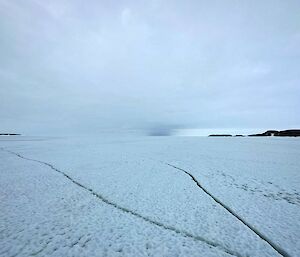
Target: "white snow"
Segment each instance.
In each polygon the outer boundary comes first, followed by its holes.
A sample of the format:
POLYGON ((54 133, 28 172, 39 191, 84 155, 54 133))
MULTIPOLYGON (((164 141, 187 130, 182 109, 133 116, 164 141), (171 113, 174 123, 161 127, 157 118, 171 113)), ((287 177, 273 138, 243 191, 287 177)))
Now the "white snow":
POLYGON ((17 137, 0 140, 0 257, 15 256, 217 256, 300 256, 299 236, 300 232, 300 140, 296 138, 217 138, 195 137, 66 137, 57 138, 17 137), (212 195, 221 201, 255 230, 266 237, 269 243, 260 237, 202 190, 184 171, 191 173, 198 182, 212 195), (272 245, 283 251, 279 254, 272 245), (172 167, 167 164, 175 165, 178 169, 172 167))

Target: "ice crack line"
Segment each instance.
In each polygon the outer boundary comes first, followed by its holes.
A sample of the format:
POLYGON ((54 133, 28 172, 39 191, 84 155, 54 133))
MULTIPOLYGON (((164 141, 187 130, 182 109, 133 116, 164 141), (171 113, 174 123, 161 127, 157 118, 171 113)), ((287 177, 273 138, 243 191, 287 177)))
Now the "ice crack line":
POLYGON ((196 241, 200 241, 206 244, 210 247, 214 247, 230 255, 238 257, 244 257, 237 252, 229 249, 216 242, 214 242, 201 236, 195 235, 187 231, 178 229, 172 226, 164 224, 158 221, 153 220, 125 207, 123 207, 109 200, 100 194, 96 192, 92 189, 82 184, 74 179, 65 172, 58 169, 51 164, 46 162, 30 158, 23 156, 18 153, 8 150, 4 148, 1 148, 2 150, 12 154, 22 159, 38 163, 47 166, 53 170, 61 174, 62 175, 74 184, 82 188, 103 202, 123 212, 134 216, 145 221, 146 222, 157 226, 169 231, 175 232, 175 233, 194 240, 196 241))
POLYGON ((272 247, 273 249, 281 255, 285 257, 291 257, 288 253, 275 243, 273 242, 250 224, 247 222, 234 211, 220 200, 212 194, 204 187, 200 184, 196 178, 189 172, 181 168, 171 164, 167 163, 165 163, 165 164, 183 172, 192 178, 192 179, 202 191, 203 191, 209 196, 217 203, 220 205, 232 215, 236 218, 246 226, 259 237, 272 247))

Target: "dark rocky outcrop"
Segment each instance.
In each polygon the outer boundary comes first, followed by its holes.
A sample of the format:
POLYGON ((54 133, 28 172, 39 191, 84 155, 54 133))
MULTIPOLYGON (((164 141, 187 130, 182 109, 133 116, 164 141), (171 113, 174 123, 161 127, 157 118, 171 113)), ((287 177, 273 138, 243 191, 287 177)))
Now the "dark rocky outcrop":
POLYGON ((296 137, 300 136, 300 130, 294 129, 292 130, 285 130, 281 131, 273 130, 269 130, 263 133, 259 134, 254 134, 248 136, 256 137, 267 136, 271 136, 288 137, 296 137))
POLYGON ((276 136, 285 136, 296 137, 300 136, 300 130, 295 129, 293 130, 287 130, 279 131, 278 135, 276 136))
POLYGON ((22 134, 10 133, 0 133, 0 137, 2 135, 9 136, 13 136, 20 135, 22 134))
POLYGON ((236 135, 234 136, 236 137, 244 137, 244 135, 238 134, 236 135))
POLYGON ((269 130, 263 133, 257 134, 252 134, 248 136, 257 136, 255 137, 262 136, 273 136, 277 135, 279 131, 273 130, 269 130))

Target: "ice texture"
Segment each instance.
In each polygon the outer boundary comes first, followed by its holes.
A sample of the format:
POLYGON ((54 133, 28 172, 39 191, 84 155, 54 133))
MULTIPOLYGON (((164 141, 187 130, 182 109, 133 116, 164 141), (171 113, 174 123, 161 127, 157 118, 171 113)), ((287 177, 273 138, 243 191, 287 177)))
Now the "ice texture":
POLYGON ((0 139, 0 257, 19 256, 217 256, 300 256, 299 234, 300 230, 300 140, 293 138, 214 138, 196 137, 87 136, 83 137, 62 137, 58 138, 18 137, 0 139))

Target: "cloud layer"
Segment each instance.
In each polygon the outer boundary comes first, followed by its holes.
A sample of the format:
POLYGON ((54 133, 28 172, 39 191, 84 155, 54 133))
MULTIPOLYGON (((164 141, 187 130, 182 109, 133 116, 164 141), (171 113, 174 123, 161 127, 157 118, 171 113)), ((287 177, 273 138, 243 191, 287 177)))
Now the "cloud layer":
POLYGON ((80 133, 96 133, 103 130, 128 129, 146 129, 159 126, 163 127, 212 129, 221 128, 288 128, 300 126, 300 80, 299 76, 300 62, 300 30, 299 1, 114 1, 46 1, 30 0, 24 1, 0 0, 0 110, 1 130, 10 132, 14 131, 30 134, 52 134, 69 132, 80 133))

